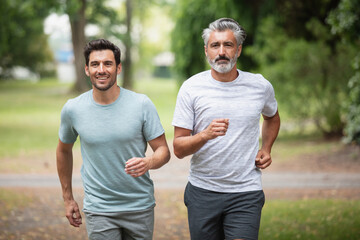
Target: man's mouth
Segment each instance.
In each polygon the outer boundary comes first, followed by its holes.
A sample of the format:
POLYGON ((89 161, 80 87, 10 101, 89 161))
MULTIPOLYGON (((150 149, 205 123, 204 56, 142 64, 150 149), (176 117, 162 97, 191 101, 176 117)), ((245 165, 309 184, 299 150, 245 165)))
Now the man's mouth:
POLYGON ((215 59, 215 62, 219 62, 220 60, 220 62, 223 61, 230 61, 230 59, 225 57, 219 57, 215 59))
POLYGON ((96 79, 101 80, 107 80, 108 78, 108 76, 97 76, 96 79))

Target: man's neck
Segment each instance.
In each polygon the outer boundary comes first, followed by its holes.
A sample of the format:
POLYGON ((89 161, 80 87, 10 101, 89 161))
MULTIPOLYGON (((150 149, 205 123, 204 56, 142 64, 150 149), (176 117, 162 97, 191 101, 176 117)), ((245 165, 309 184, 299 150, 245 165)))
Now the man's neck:
POLYGON ((93 98, 96 103, 103 105, 107 105, 112 103, 116 101, 116 100, 119 96, 120 92, 120 87, 117 86, 117 84, 114 84, 111 88, 105 91, 103 91, 99 90, 94 87, 93 88, 93 98))
POLYGON ((211 74, 214 79, 221 82, 230 82, 235 80, 238 76, 238 72, 236 66, 236 64, 233 69, 226 73, 220 73, 216 71, 212 68, 211 70, 211 74))

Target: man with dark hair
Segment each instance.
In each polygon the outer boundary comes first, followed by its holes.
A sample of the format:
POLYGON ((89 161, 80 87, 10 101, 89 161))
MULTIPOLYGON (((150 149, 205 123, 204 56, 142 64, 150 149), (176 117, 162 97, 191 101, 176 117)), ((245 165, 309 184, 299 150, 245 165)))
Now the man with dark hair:
POLYGON ((86 222, 89 239, 152 239, 154 220, 154 208, 155 204, 153 183, 147 170, 160 168, 169 161, 170 155, 163 128, 161 124, 155 107, 149 98, 142 94, 138 94, 117 86, 117 74, 121 73, 120 49, 106 39, 99 39, 90 42, 85 46, 84 55, 86 60, 85 71, 90 78, 92 85, 92 89, 67 102, 62 109, 57 150, 57 165, 59 178, 61 183, 67 218, 70 224, 75 227, 80 227, 82 220, 78 205, 73 196, 72 187, 72 149, 78 135, 80 139, 83 162, 81 173, 85 193, 83 210, 86 216, 86 222), (154 153, 150 156, 144 156, 148 142, 154 153))
POLYGON ((273 87, 262 75, 245 72, 237 69, 236 62, 241 53, 243 43, 246 37, 245 31, 234 19, 222 18, 211 23, 208 28, 203 31, 205 54, 212 70, 202 72, 193 76, 183 83, 179 91, 172 124, 175 128, 174 141, 174 152, 177 157, 182 158, 192 154, 189 181, 185 190, 184 200, 188 210, 188 217, 191 240, 204 240, 243 239, 250 240, 257 239, 258 235, 262 208, 265 200, 261 182, 261 170, 271 165, 271 149, 279 131, 280 121, 273 87), (259 123, 261 114, 264 119, 262 127, 262 145, 259 149, 259 140, 260 130, 259 123))

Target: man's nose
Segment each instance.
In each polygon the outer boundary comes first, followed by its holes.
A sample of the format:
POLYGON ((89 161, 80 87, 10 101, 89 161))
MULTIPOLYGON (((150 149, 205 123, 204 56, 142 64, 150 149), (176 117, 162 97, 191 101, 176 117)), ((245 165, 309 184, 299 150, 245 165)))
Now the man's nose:
POLYGON ((225 49, 223 45, 221 45, 219 51, 219 55, 223 55, 221 56, 225 55, 225 49))
POLYGON ((100 63, 99 67, 99 71, 102 72, 104 72, 104 68, 105 70, 103 63, 100 63))

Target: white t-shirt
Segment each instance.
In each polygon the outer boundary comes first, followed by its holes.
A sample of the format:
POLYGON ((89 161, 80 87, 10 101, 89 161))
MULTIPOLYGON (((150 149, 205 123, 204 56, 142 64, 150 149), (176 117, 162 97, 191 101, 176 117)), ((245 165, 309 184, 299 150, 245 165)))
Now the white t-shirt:
POLYGON ((239 76, 232 82, 221 82, 212 78, 210 70, 195 75, 184 82, 178 94, 172 125, 191 130, 194 135, 205 129, 213 119, 224 118, 229 118, 229 126, 226 135, 210 140, 192 156, 189 180, 192 185, 205 189, 218 192, 240 192, 261 190, 261 171, 255 165, 255 159, 259 148, 260 120, 261 114, 269 117, 274 116, 277 110, 277 103, 272 85, 262 75, 245 72, 238 70, 239 76))

